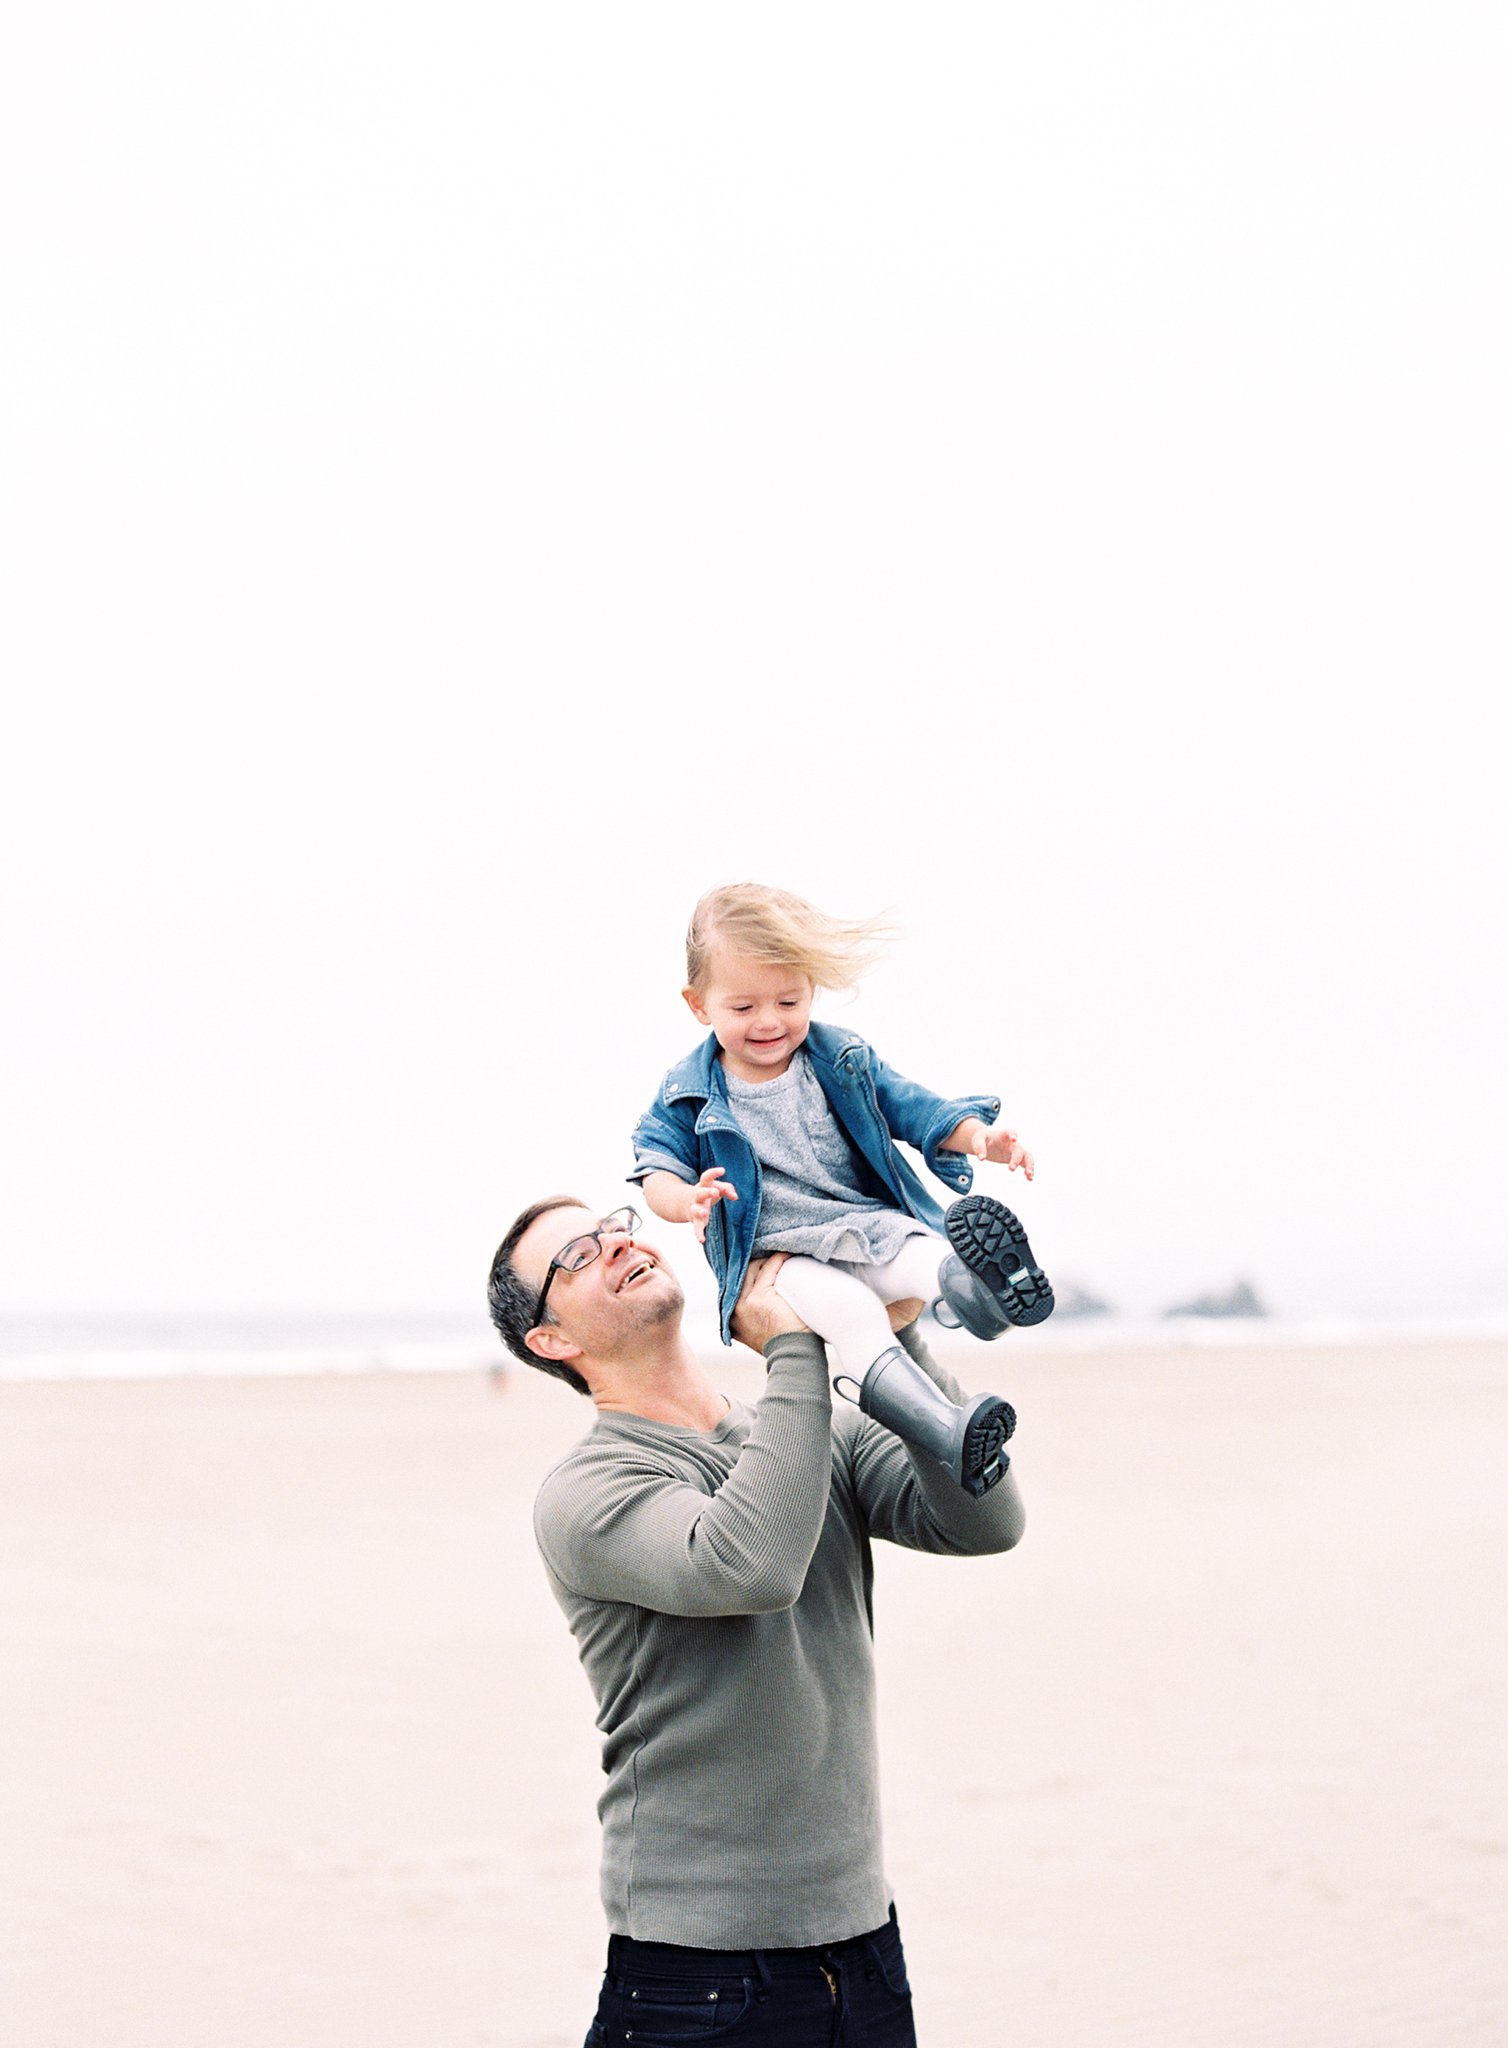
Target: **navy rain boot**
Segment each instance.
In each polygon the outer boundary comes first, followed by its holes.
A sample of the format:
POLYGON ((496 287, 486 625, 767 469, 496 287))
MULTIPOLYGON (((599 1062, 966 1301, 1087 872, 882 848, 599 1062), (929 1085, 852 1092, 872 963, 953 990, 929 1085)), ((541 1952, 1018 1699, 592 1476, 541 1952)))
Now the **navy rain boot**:
POLYGON ((1024 1229, 1011 1210, 990 1196, 968 1195, 949 1205, 943 1221, 955 1256, 945 1259, 940 1270, 941 1299, 960 1325, 988 1341, 1007 1325, 1028 1326, 1042 1322, 1054 1311, 1055 1299, 1051 1285, 1035 1261, 1024 1229))
MULTIPOLYGON (((940 1462, 967 1493, 977 1498, 999 1482, 1010 1464, 1004 1446, 1015 1429, 1016 1415, 1008 1403, 988 1393, 957 1407, 903 1349, 892 1347, 877 1358, 859 1385, 857 1403, 863 1412, 940 1462)), ((834 1386, 850 1376, 840 1374, 834 1386)))

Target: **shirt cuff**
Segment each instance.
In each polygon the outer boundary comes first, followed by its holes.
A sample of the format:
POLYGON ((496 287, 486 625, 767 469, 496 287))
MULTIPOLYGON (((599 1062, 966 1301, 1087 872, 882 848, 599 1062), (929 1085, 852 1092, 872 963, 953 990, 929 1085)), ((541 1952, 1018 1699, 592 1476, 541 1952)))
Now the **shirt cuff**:
POLYGON ((648 1152, 638 1154, 631 1172, 626 1178, 632 1182, 641 1182, 650 1172, 663 1171, 668 1172, 685 1183, 695 1186, 698 1176, 681 1161, 669 1155, 648 1152))

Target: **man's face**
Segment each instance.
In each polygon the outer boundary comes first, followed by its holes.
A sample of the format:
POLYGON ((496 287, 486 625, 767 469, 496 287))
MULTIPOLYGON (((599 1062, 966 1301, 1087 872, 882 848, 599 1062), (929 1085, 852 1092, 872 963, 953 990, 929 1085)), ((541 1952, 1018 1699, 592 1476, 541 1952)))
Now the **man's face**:
MULTIPOLYGON (((685 1300, 678 1280, 658 1252, 641 1238, 619 1231, 606 1231, 600 1235, 601 1254, 576 1272, 557 1269, 550 1281, 546 1307, 561 1335, 587 1355, 608 1359, 633 1346, 640 1333, 679 1315, 685 1300)), ((552 1260, 571 1240, 595 1231, 600 1220, 594 1212, 573 1206, 553 1209, 535 1220, 518 1244, 514 1260, 517 1271, 537 1288, 543 1287, 552 1260)))

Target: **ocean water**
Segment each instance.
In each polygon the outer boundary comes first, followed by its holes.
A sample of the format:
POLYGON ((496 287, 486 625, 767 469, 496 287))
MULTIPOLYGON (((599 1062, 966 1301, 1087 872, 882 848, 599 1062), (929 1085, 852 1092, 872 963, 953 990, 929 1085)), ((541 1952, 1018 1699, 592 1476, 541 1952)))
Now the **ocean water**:
MULTIPOLYGON (((492 1373, 518 1369, 485 1319, 415 1316, 388 1320, 326 1317, 97 1319, 31 1318, 0 1321, 0 1381, 107 1380, 382 1373, 492 1373)), ((1186 1349, 1307 1348, 1508 1339, 1508 1311, 1454 1318, 1266 1317, 1147 1317, 1113 1314, 1059 1316, 1034 1329, 1011 1333, 1009 1341, 1015 1351, 1067 1355, 1119 1350, 1143 1353, 1186 1349)), ((713 1357, 722 1349, 712 1319, 688 1314, 687 1334, 703 1355, 713 1357)), ((974 1347, 964 1334, 931 1330, 938 1351, 953 1358, 974 1347)))
POLYGON ((377 1372, 460 1372, 496 1369, 506 1361, 502 1347, 486 1318, 163 1317, 106 1319, 31 1318, 0 1321, 0 1380, 130 1379, 212 1377, 258 1377, 377 1372))

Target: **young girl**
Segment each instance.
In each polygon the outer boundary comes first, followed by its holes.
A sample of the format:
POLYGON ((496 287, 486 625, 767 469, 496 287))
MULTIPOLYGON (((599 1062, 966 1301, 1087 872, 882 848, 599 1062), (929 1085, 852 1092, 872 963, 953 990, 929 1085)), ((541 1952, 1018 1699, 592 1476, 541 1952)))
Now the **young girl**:
POLYGON ((856 1033, 810 1019, 816 989, 853 987, 883 929, 878 923, 836 921, 790 893, 749 883, 714 889, 697 904, 688 933, 686 1003, 712 1036, 666 1075, 656 1102, 636 1126, 634 1173, 657 1216, 693 1225, 719 1280, 723 1341, 751 1258, 787 1252, 775 1286, 808 1325, 827 1341, 865 1410, 942 1459, 971 1494, 985 1491, 1006 1469, 1003 1445, 1014 1419, 1006 1403, 988 1394, 958 1409, 894 1342, 886 1304, 913 1298, 939 1305, 939 1319, 987 1338, 1050 1315, 1054 1296, 1012 1211, 989 1198, 969 1195, 974 1157, 1034 1174, 1033 1161, 1013 1130, 989 1128, 1001 1109, 997 1097, 941 1098, 894 1073, 856 1033), (958 1196, 945 1215, 894 1145, 907 1142, 958 1196))

